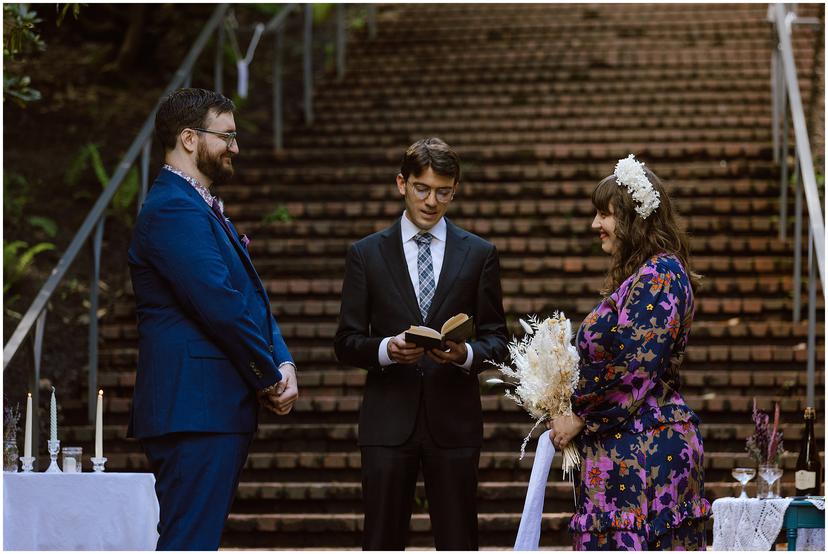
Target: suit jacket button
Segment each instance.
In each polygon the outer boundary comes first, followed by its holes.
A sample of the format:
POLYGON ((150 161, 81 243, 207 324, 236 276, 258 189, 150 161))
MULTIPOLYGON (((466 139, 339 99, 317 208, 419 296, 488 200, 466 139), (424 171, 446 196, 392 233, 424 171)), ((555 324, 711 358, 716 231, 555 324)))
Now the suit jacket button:
POLYGON ((272 353, 274 352, 274 346, 273 344, 269 344, 268 349, 269 352, 272 353))

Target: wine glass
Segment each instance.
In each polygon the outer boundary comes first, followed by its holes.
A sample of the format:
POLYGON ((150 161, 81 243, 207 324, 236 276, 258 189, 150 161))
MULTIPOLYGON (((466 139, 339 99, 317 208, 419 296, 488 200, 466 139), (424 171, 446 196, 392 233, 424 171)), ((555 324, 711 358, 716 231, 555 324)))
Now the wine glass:
POLYGON ((767 498, 771 499, 774 498, 779 498, 773 491, 773 485, 782 475, 784 471, 775 464, 761 464, 759 467, 759 475, 768 483, 768 494, 767 498))
POLYGON ((737 467, 732 470, 732 475, 741 485, 741 493, 738 498, 743 499, 748 498, 745 488, 747 483, 756 476, 756 470, 752 468, 737 467))

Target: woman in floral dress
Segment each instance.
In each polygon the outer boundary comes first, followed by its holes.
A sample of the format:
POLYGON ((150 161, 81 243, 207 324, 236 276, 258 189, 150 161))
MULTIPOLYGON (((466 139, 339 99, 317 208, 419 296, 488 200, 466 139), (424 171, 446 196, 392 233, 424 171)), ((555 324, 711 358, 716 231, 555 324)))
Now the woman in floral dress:
POLYGON ((569 525, 575 550, 706 550, 705 528, 710 506, 703 494, 703 447, 698 418, 681 396, 678 369, 685 351, 694 311, 693 289, 699 278, 690 269, 687 235, 679 228, 667 193, 657 177, 631 156, 618 162, 614 174, 601 181, 591 196, 597 212, 591 227, 600 234, 602 250, 613 257, 602 302, 586 317, 578 332, 577 345, 580 356, 580 382, 572 401, 575 416, 559 418, 549 423, 551 441, 560 449, 574 439, 583 457, 577 509, 569 525))

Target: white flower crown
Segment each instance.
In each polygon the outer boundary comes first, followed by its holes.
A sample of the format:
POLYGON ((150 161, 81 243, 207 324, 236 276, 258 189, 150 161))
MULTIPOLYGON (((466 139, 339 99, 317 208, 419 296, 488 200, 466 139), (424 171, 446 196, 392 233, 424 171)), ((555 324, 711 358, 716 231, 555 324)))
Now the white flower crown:
POLYGON ((636 205, 635 209, 642 219, 645 219, 660 206, 660 196, 644 173, 644 163, 636 160, 632 153, 626 158, 620 159, 615 167, 614 176, 618 185, 627 187, 636 205))

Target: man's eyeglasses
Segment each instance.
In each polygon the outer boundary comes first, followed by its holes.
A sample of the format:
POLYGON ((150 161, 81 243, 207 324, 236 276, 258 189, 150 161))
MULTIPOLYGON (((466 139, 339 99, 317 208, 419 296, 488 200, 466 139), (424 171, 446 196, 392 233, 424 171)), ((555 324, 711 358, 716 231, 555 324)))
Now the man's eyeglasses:
POLYGON ((452 200, 456 189, 447 187, 439 188, 434 189, 426 185, 418 183, 411 183, 407 181, 405 182, 411 185, 414 191, 415 196, 420 200, 426 200, 430 195, 432 190, 433 190, 437 201, 441 203, 447 203, 452 200))
POLYGON ((237 132, 223 132, 217 131, 201 128, 191 128, 194 130, 199 132, 203 132, 215 135, 221 137, 226 142, 227 148, 230 148, 235 141, 237 136, 237 132))

